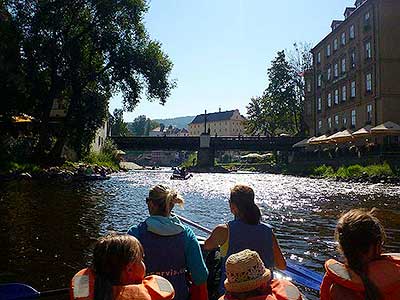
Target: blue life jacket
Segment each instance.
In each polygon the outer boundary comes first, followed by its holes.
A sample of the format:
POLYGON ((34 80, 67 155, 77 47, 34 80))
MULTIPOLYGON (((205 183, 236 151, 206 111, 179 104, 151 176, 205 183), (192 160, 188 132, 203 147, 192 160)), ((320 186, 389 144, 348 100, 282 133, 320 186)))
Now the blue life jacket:
POLYGON ((143 246, 145 255, 144 260, 147 275, 158 275, 163 277, 170 281, 175 291, 175 300, 188 300, 189 294, 188 283, 186 279, 186 262, 184 250, 184 231, 178 234, 170 236, 163 236, 147 231, 147 224, 143 222, 138 225, 139 236, 137 237, 143 246))
POLYGON ((221 294, 225 292, 224 285, 224 281, 226 278, 225 262, 230 255, 241 251, 247 249, 255 251, 259 254, 266 268, 272 270, 274 266, 274 260, 272 240, 272 230, 268 225, 264 224, 250 225, 238 220, 234 220, 229 222, 228 221, 229 235, 229 242, 227 254, 222 260, 220 286, 219 290, 221 294))

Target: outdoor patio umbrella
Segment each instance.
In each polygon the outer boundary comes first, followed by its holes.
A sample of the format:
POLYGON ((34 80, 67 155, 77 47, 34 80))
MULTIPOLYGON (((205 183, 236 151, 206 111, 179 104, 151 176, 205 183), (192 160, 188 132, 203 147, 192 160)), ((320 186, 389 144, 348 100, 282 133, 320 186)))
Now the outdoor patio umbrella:
POLYGON ((375 135, 400 135, 400 125, 390 121, 388 121, 371 129, 371 133, 375 135))
POLYGON ((319 144, 323 144, 328 142, 328 136, 325 134, 323 135, 310 140, 309 143, 309 144, 314 145, 319 144))
POLYGON ((371 125, 367 125, 352 133, 352 136, 355 138, 360 138, 367 137, 371 135, 371 131, 372 127, 371 125))
POLYGON ((344 143, 352 140, 353 139, 352 134, 350 130, 346 129, 346 130, 341 131, 334 134, 329 137, 329 142, 340 143, 344 143))
POLYGON ((314 137, 310 137, 312 138, 307 138, 302 140, 299 142, 298 142, 291 147, 293 148, 303 148, 309 146, 310 139, 311 140, 316 138, 314 137))

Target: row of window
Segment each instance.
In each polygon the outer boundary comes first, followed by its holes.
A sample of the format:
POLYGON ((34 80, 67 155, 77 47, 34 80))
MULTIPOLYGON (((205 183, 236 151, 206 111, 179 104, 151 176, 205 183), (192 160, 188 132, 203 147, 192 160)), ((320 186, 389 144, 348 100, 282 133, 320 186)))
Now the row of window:
MULTIPOLYGON (((339 62, 335 62, 333 63, 333 67, 332 69, 332 65, 328 65, 327 68, 327 81, 331 81, 333 77, 335 79, 339 77, 339 62)), ((371 59, 372 57, 372 48, 371 41, 369 40, 365 42, 364 47, 364 53, 365 59, 371 59)), ((345 56, 341 58, 340 63, 340 70, 341 74, 345 74, 347 71, 347 60, 345 56)), ((354 48, 350 53, 350 68, 353 69, 356 67, 356 52, 354 48)), ((317 76, 317 86, 318 88, 322 86, 323 76, 320 72, 317 76)), ((311 90, 311 84, 307 84, 307 91, 310 92, 311 90)))
MULTIPOLYGON (((333 102, 335 105, 339 104, 339 93, 341 93, 341 101, 344 102, 346 101, 348 96, 347 87, 346 85, 343 85, 340 92, 339 89, 335 89, 333 93, 329 92, 327 96, 327 106, 328 108, 332 107, 333 102)), ((373 74, 369 73, 365 75, 365 82, 366 92, 368 93, 372 92, 372 75, 373 74)), ((350 98, 355 98, 357 94, 356 89, 356 81, 354 80, 350 82, 350 98)), ((318 112, 322 111, 322 98, 318 96, 317 101, 317 108, 318 112)))
MULTIPOLYGON (((344 127, 344 128, 348 127, 348 123, 347 114, 345 113, 341 116, 338 114, 333 117, 328 117, 326 121, 327 126, 327 130, 331 130, 333 128, 339 129, 340 127, 344 127)), ((353 109, 350 114, 350 124, 352 128, 356 128, 357 124, 357 118, 356 111, 357 110, 353 109)), ((367 123, 371 123, 372 121, 372 110, 373 112, 372 104, 368 104, 366 107, 366 117, 367 123)), ((322 130, 323 122, 324 121, 320 120, 318 122, 318 130, 320 131, 322 130)))
MULTIPOLYGON (((337 36, 333 41, 333 44, 329 43, 327 45, 325 50, 327 58, 328 56, 329 58, 332 54, 332 45, 333 47, 333 51, 337 51, 339 47, 339 40, 337 36)), ((348 35, 350 40, 356 39, 355 38, 356 34, 355 29, 355 25, 351 24, 348 30, 348 35)), ((347 44, 347 32, 345 31, 341 33, 340 38, 340 42, 343 47, 347 44)), ((367 26, 370 22, 370 12, 366 12, 364 16, 364 26, 367 26)), ((321 52, 320 50, 317 54, 317 58, 316 59, 318 64, 322 63, 321 62, 321 52)))

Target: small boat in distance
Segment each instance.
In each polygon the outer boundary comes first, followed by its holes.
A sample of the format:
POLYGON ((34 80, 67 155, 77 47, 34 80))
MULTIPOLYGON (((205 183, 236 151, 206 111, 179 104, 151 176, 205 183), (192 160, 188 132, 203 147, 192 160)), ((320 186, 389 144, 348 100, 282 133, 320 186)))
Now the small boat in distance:
POLYGON ((185 167, 181 168, 177 167, 173 167, 173 172, 170 178, 172 180, 186 180, 192 177, 193 175, 188 173, 185 167))

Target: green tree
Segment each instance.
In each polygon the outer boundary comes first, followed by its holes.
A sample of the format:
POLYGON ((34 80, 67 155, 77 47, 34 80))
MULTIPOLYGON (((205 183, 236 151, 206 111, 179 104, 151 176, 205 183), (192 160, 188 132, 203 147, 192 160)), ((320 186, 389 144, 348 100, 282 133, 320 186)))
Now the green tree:
MULTIPOLYGON (((28 0, 24 1, 14 0, 8 0, 0 2, 0 11, 9 18, 15 29, 13 37, 8 37, 7 41, 17 38, 19 47, 14 47, 12 55, 17 56, 16 60, 22 71, 25 95, 16 100, 30 103, 32 113, 41 120, 40 140, 38 150, 41 155, 49 154, 54 157, 59 157, 66 142, 81 154, 86 151, 95 131, 107 116, 107 104, 111 96, 121 92, 125 110, 132 111, 144 95, 151 101, 156 100, 164 104, 175 84, 169 77, 172 67, 172 63, 166 54, 162 52, 160 43, 150 39, 143 22, 143 18, 148 8, 146 0, 125 1, 109 0, 66 0, 46 1, 28 0), (61 100, 66 103, 67 114, 57 131, 50 131, 50 113, 55 100, 61 100)), ((1 78, 18 74, 13 68, 2 69, 1 78)), ((0 36, 5 36, 7 28, 0 27, 0 36)))
POLYGON ((113 113, 113 115, 110 119, 111 133, 112 136, 126 136, 130 135, 127 125, 124 121, 123 118, 123 110, 121 109, 115 109, 113 113))
POLYGON ((312 52, 311 54, 312 43, 302 42, 300 43, 294 43, 293 48, 288 54, 288 61, 292 71, 292 77, 295 88, 295 105, 297 110, 300 117, 300 133, 304 134, 306 129, 303 117, 304 110, 305 88, 304 73, 308 70, 312 69, 312 52))
POLYGON ((272 65, 268 70, 269 85, 265 91, 265 94, 268 98, 268 107, 275 116, 274 118, 276 122, 275 126, 280 129, 292 133, 297 133, 299 130, 299 113, 296 108, 296 96, 291 67, 286 59, 284 50, 277 53, 277 57, 272 61, 272 65))
POLYGON ((303 110, 305 90, 303 76, 304 72, 312 66, 312 57, 309 51, 311 46, 305 42, 298 44, 294 44, 294 48, 287 59, 285 51, 279 51, 271 66, 267 71, 269 83, 263 95, 264 96, 252 98, 247 108, 248 119, 246 129, 248 133, 253 134, 261 133, 275 135, 283 131, 293 134, 304 133, 303 110))

